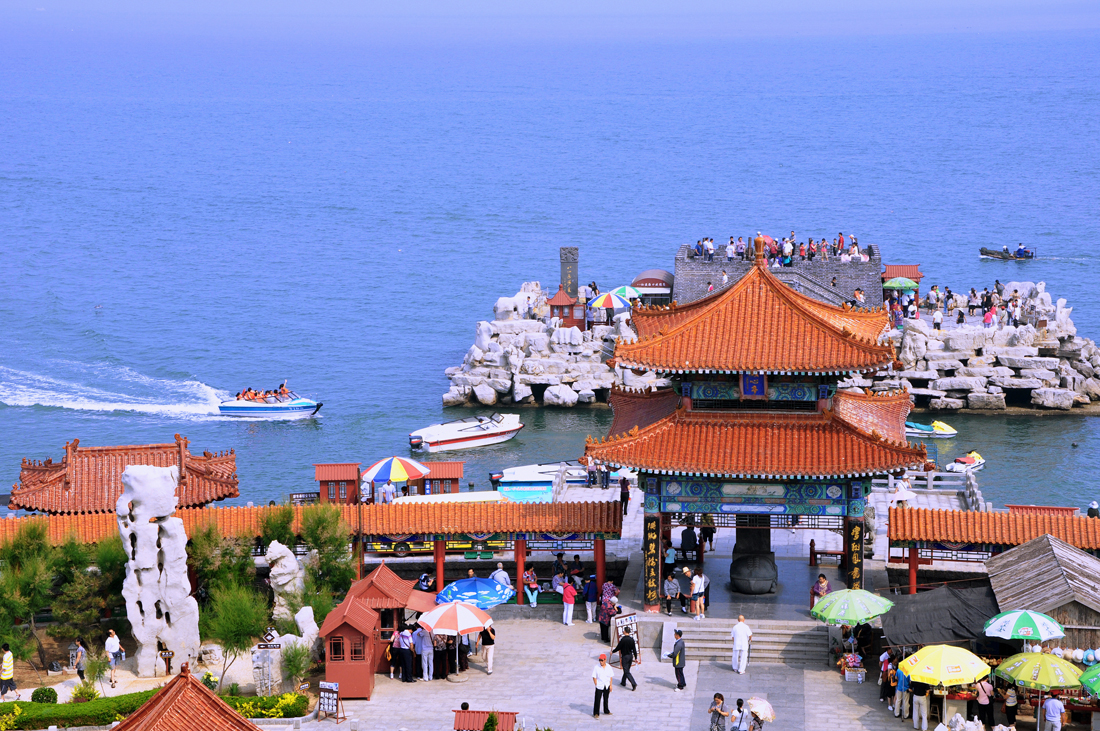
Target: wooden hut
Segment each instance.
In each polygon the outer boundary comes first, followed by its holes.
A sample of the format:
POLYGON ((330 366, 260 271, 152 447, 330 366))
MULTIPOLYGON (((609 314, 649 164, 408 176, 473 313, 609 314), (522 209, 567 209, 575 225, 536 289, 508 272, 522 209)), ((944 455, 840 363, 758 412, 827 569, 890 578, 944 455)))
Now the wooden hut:
POLYGON ((315 479, 318 483, 319 489, 318 499, 321 503, 346 504, 355 504, 359 501, 360 463, 323 463, 314 465, 315 469, 315 479))
MULTIPOLYGON (((342 697, 370 699, 374 686, 375 651, 378 645, 380 615, 363 602, 346 600, 328 614, 319 632, 325 638, 326 660, 325 665, 326 681, 339 683, 342 697)), ((380 658, 385 662, 385 651, 383 646, 380 658)))
POLYGON ((241 715, 223 701, 190 672, 189 663, 183 663, 179 674, 170 680, 162 689, 124 720, 114 726, 119 731, 193 731, 198 728, 207 731, 257 731, 259 727, 241 715))
POLYGON ((1054 643, 1070 649, 1084 649, 1100 647, 1100 560, 1093 556, 1051 535, 1046 534, 990 558, 985 564, 1000 610, 1027 609, 1048 614, 1065 627, 1067 637, 1054 643))
POLYGON ((548 302, 551 317, 557 317, 561 319, 563 327, 569 328, 575 326, 583 329, 585 325, 584 307, 577 304, 578 300, 565 292, 563 285, 559 285, 559 290, 548 302))
POLYGON ((464 471, 464 461, 445 461, 443 462, 424 462, 426 466, 431 467, 427 477, 408 481, 408 495, 434 495, 454 493, 460 492, 464 471))

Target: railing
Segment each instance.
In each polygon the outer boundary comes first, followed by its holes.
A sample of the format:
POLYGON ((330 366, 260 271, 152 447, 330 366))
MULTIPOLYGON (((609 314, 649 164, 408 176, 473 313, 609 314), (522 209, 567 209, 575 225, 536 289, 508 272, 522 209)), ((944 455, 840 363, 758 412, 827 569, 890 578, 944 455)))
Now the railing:
MULTIPOLYGON (((912 489, 917 490, 938 491, 948 493, 953 493, 962 497, 966 509, 972 511, 989 511, 990 507, 985 502, 974 473, 936 472, 913 472, 908 474, 912 489)), ((893 493, 896 484, 899 480, 892 475, 872 479, 872 486, 886 489, 893 493)))

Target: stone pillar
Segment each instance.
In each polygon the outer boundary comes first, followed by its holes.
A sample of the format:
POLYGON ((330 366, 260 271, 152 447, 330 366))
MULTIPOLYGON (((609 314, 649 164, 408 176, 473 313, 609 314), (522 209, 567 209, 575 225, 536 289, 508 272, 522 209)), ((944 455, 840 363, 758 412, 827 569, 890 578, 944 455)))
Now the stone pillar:
POLYGON ((444 572, 446 549, 446 544, 445 540, 436 540, 433 544, 433 554, 435 562, 436 572, 436 592, 442 591, 445 586, 445 570, 444 572))
POLYGON ((845 567, 848 589, 863 589, 863 565, 864 553, 863 549, 864 533, 864 522, 862 517, 847 516, 845 520, 845 567))
POLYGON ((661 528, 661 514, 646 514, 644 519, 643 538, 643 598, 644 612, 660 612, 660 588, 661 546, 660 542, 661 528))
POLYGON ((514 557, 516 568, 516 583, 517 591, 516 602, 518 606, 524 604, 525 597, 522 578, 525 570, 526 540, 518 538, 514 540, 514 557))
POLYGON ((909 569, 908 573, 909 585, 909 594, 913 595, 917 593, 917 576, 919 560, 919 550, 915 546, 908 548, 908 559, 909 569))
POLYGON ((560 247, 560 281, 568 295, 573 298, 577 298, 579 281, 578 269, 579 253, 578 247, 560 247))
POLYGON ((594 553, 596 569, 595 569, 597 584, 601 589, 606 580, 605 539, 595 539, 594 544, 594 553))

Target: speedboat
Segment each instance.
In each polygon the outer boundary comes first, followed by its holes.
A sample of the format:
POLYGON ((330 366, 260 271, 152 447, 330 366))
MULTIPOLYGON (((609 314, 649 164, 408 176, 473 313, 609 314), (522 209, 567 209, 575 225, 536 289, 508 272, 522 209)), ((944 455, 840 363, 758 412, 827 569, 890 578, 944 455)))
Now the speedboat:
POLYGON ((219 411, 221 415, 258 418, 270 418, 274 417, 289 418, 300 418, 313 416, 317 414, 323 404, 301 396, 292 391, 288 391, 286 395, 270 395, 262 399, 238 399, 222 402, 219 406, 219 411))
POLYGON ((926 438, 931 438, 935 439, 944 438, 951 438, 957 435, 958 431, 941 421, 935 421, 930 425, 926 425, 907 421, 905 424, 905 433, 907 437, 926 438))
POLYGON ((555 489, 561 487, 585 487, 588 483, 588 471, 586 467, 575 461, 535 464, 507 468, 502 471, 490 473, 490 480, 494 490, 507 496, 512 500, 518 502, 552 502, 555 489))
POLYGON ((518 415, 495 413, 491 416, 477 416, 431 425, 413 432, 409 436, 410 447, 415 450, 421 450, 431 453, 477 447, 499 443, 512 439, 523 427, 518 415))
POLYGON ((947 465, 944 469, 949 472, 964 473, 974 472, 983 469, 986 461, 975 451, 971 451, 964 456, 955 459, 953 463, 947 465))

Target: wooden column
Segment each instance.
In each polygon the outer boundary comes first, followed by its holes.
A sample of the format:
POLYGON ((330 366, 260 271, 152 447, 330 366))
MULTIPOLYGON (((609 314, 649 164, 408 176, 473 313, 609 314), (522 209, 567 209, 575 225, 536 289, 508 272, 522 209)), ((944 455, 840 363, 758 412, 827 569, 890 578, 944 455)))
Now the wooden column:
POLYGON ((516 568, 516 587, 517 591, 516 600, 517 605, 521 605, 525 603, 524 585, 522 579, 525 569, 526 540, 518 538, 514 540, 514 557, 516 568))
POLYGON ((862 517, 847 516, 845 520, 845 570, 848 589, 863 589, 863 558, 864 522, 862 517))
POLYGON ((603 585, 606 581, 605 543, 605 539, 595 539, 594 544, 594 552, 596 568, 596 574, 597 586, 602 590, 603 585))
POLYGON ((908 548, 909 570, 908 574, 909 582, 909 594, 913 595, 917 593, 917 576, 919 560, 919 550, 915 547, 908 548))
POLYGON ((660 612, 660 599, 661 567, 662 563, 661 542, 662 515, 657 513, 647 513, 644 518, 643 531, 643 566, 642 575, 644 612, 660 612))
POLYGON ((436 571, 436 593, 442 591, 445 586, 445 581, 444 570, 446 550, 446 542, 443 540, 437 540, 433 542, 433 553, 435 561, 436 571))

